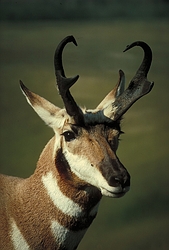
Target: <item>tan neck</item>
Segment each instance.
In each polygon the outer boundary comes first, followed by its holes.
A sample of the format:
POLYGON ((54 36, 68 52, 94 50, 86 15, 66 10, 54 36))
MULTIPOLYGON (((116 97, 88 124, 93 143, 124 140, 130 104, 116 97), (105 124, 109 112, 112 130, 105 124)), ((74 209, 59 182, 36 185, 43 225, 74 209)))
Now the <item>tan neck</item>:
MULTIPOLYGON (((75 175, 71 175, 71 172, 69 168, 68 163, 64 162, 64 157, 60 151, 56 153, 57 157, 53 157, 53 151, 55 138, 52 138, 44 149, 40 157, 34 174, 30 178, 26 179, 19 183, 17 188, 19 195, 15 196, 21 198, 13 203, 17 203, 17 207, 13 207, 13 212, 12 219, 19 225, 19 229, 27 243, 33 248, 35 247, 40 249, 42 239, 44 239, 44 249, 47 249, 49 242, 55 245, 59 246, 58 242, 61 241, 59 234, 60 229, 65 230, 76 239, 78 233, 80 242, 83 235, 97 214, 98 205, 102 195, 98 189, 79 180, 75 175), (32 235, 37 235, 37 237, 32 237, 32 235)), ((67 237, 64 242, 61 242, 61 245, 67 244, 67 237)), ((63 249, 61 247, 55 249, 63 249)))

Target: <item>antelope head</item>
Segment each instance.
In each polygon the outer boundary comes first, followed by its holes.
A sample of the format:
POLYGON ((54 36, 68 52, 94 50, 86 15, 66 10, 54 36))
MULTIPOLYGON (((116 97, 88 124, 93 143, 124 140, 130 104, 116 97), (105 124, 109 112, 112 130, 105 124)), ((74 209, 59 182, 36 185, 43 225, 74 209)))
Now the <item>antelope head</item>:
POLYGON ((66 43, 73 42, 76 46, 77 44, 73 36, 68 36, 60 42, 56 50, 54 58, 55 71, 58 89, 64 103, 65 108, 61 109, 38 95, 32 92, 20 81, 21 88, 29 103, 37 113, 55 132, 55 145, 53 149, 53 157, 55 160, 57 176, 59 176, 67 182, 78 188, 98 190, 103 195, 114 197, 121 197, 129 190, 130 184, 130 176, 126 169, 118 158, 116 153, 118 146, 119 137, 121 133, 120 125, 120 121, 123 115, 135 101, 152 90, 153 84, 147 80, 147 76, 152 60, 152 53, 150 47, 145 43, 140 41, 135 42, 128 46, 125 51, 135 46, 140 46, 144 51, 144 58, 138 70, 125 91, 125 77, 123 71, 119 70, 119 80, 115 87, 94 110, 89 110, 80 108, 70 93, 70 87, 79 79, 78 75, 72 78, 66 78, 62 63, 62 53, 66 43))

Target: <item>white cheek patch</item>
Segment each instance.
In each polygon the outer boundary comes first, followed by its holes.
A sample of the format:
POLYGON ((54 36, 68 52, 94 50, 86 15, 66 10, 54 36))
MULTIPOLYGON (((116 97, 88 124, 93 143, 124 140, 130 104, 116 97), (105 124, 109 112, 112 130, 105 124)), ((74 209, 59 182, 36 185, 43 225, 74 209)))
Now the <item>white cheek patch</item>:
POLYGON ((87 229, 78 231, 71 231, 66 228, 58 223, 57 221, 52 221, 51 226, 51 230, 53 235, 55 239, 58 244, 64 246, 66 249, 71 250, 78 245, 85 233, 87 229))
POLYGON ((42 176, 42 181, 47 192, 50 198, 53 202, 55 206, 65 214, 72 217, 72 216, 75 217, 81 216, 83 214, 83 210, 82 209, 79 205, 62 193, 58 185, 57 180, 53 175, 52 172, 48 172, 46 175, 42 176))
POLYGON ((30 250, 30 248, 23 236, 16 224, 14 220, 12 218, 11 222, 12 220, 11 227, 11 237, 13 244, 15 250, 30 250))
POLYGON ((102 188, 104 188, 111 191, 111 192, 115 192, 116 190, 116 188, 109 185, 106 180, 96 167, 97 166, 92 166, 88 159, 87 159, 82 156, 72 154, 68 151, 64 152, 63 152, 68 162, 72 172, 76 175, 82 180, 102 190, 102 188))

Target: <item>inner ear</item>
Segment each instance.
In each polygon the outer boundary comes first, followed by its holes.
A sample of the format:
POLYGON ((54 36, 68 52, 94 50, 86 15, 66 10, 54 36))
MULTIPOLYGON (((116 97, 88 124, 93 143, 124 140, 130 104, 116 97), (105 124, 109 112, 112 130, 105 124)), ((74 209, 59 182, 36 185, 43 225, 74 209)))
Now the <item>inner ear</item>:
POLYGON ((70 118, 66 112, 65 109, 61 109, 50 102, 48 101, 44 98, 36 94, 31 91, 21 82, 20 83, 21 89, 26 98, 28 102, 35 111, 46 124, 51 127, 55 130, 59 129, 59 128, 63 127, 63 126, 65 122, 66 121, 70 120, 70 118))
POLYGON ((99 109, 97 110, 102 110, 109 105, 114 102, 117 97, 121 95, 124 91, 125 85, 125 75, 123 71, 121 70, 119 70, 119 77, 118 81, 116 85, 111 92, 110 91, 107 95, 97 107, 96 110, 99 109))

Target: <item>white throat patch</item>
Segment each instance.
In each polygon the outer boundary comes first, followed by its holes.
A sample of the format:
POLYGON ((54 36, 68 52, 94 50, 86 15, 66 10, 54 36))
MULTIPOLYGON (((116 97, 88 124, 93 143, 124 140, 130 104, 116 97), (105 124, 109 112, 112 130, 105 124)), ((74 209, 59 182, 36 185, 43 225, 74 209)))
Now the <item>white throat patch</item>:
POLYGON ((59 209, 65 214, 72 217, 78 217, 83 214, 83 211, 81 207, 80 206, 65 195, 62 193, 58 185, 57 180, 53 175, 52 172, 48 172, 46 175, 42 176, 42 181, 47 192, 50 198, 53 202, 55 206, 59 209))

